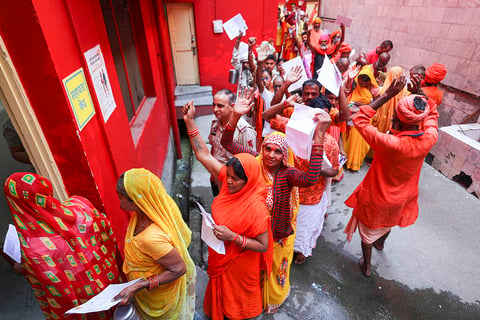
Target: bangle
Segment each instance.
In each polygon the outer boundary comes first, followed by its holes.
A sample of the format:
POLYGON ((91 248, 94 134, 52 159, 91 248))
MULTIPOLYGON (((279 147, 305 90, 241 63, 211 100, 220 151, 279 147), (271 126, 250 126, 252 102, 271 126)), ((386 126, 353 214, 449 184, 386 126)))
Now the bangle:
POLYGON ((242 237, 241 249, 242 247, 243 249, 246 248, 247 241, 247 237, 243 236, 242 237))
POLYGON ((236 243, 236 241, 239 237, 239 234, 237 233, 235 233, 235 236, 232 242, 236 243))
POLYGON ((287 100, 284 100, 283 105, 284 103, 284 107, 288 108, 290 106, 287 102, 287 100))
POLYGON ((150 291, 155 288, 158 287, 159 284, 158 277, 159 276, 156 275, 152 276, 148 278, 149 282, 149 286, 148 291, 150 291))
POLYGON ((191 131, 187 131, 187 135, 191 138, 193 138, 197 136, 198 134, 199 136, 199 130, 200 129, 196 128, 195 129, 191 131))
POLYGON ((312 148, 319 147, 323 147, 323 144, 312 144, 312 148))

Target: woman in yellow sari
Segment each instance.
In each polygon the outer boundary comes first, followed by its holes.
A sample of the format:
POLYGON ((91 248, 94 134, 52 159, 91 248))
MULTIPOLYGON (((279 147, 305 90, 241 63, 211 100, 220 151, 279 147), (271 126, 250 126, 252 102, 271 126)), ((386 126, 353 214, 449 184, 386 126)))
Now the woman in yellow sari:
MULTIPOLYGON (((405 88, 378 109, 376 114, 372 119, 372 123, 380 132, 385 133, 391 129, 393 112, 396 106, 401 99, 409 94, 406 86, 405 88)), ((389 70, 384 84, 380 90, 380 95, 384 94, 386 90, 391 84, 394 80, 399 78, 403 74, 403 70, 400 66, 395 66, 389 70)))
MULTIPOLYGON (((349 98, 349 104, 352 116, 358 112, 361 105, 368 105, 377 96, 379 91, 377 83, 373 74, 373 70, 371 65, 364 65, 353 81, 353 90, 349 98)), ((347 168, 354 171, 358 171, 362 165, 365 158, 370 148, 367 142, 362 137, 350 121, 349 120, 348 131, 348 135, 344 144, 348 159, 346 163, 347 168)))
POLYGON ((191 239, 191 231, 183 220, 180 212, 174 201, 166 192, 160 179, 156 175, 145 169, 130 169, 121 175, 117 184, 117 192, 122 209, 128 211, 131 215, 125 238, 125 258, 123 270, 129 281, 140 278, 143 279, 120 292, 117 298, 121 300, 121 304, 127 304, 134 298, 137 310, 143 319, 193 319, 195 306, 195 279, 196 275, 195 266, 189 255, 187 248, 191 239))

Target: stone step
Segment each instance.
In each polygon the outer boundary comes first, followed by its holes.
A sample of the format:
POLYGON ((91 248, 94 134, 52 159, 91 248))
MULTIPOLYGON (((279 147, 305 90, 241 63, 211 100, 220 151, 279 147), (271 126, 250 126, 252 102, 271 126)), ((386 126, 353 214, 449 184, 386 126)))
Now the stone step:
POLYGON ((200 105, 211 105, 213 101, 212 94, 212 86, 177 86, 175 90, 175 106, 183 106, 187 102, 193 100, 195 104, 200 105))

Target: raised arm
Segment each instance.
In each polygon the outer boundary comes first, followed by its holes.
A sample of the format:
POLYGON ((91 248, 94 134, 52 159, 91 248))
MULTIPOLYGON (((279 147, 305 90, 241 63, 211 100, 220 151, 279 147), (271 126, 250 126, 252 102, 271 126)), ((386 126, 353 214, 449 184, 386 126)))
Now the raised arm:
POLYGON ((194 151, 196 157, 202 164, 212 175, 214 178, 218 178, 219 173, 223 165, 216 159, 212 156, 199 132, 198 128, 194 120, 195 114, 195 108, 192 100, 182 108, 183 116, 187 129, 187 133, 189 136, 190 142, 194 151))
POLYGON ((300 99, 300 95, 296 94, 287 99, 283 102, 278 103, 274 105, 262 113, 262 116, 264 120, 269 120, 273 118, 278 114, 279 114, 287 107, 293 107, 295 103, 299 103, 300 99))
POLYGON ((258 154, 256 151, 245 147, 233 141, 235 129, 240 118, 250 110, 254 102, 253 97, 253 90, 247 90, 240 93, 238 98, 234 106, 234 111, 226 127, 221 139, 221 145, 229 152, 233 154, 244 153, 248 153, 257 156, 258 154))
POLYGON ((258 52, 257 50, 258 55, 257 60, 256 80, 256 81, 259 92, 262 94, 265 89, 265 88, 262 77, 263 63, 267 56, 266 55, 263 51, 258 52))
POLYGON ((348 107, 348 102, 345 94, 345 90, 343 86, 343 84, 340 88, 339 95, 339 105, 338 103, 339 108, 339 112, 336 116, 335 121, 337 123, 343 122, 349 120, 350 116, 350 111, 348 107))
POLYGON ((293 68, 292 68, 288 74, 287 75, 285 80, 281 86, 274 95, 273 99, 272 97, 271 105, 274 105, 281 102, 282 98, 287 91, 289 86, 294 83, 300 80, 302 75, 302 70, 301 66, 297 66, 293 68))
POLYGON ((295 186, 306 187, 314 185, 318 180, 321 170, 323 158, 323 145, 325 137, 325 133, 331 123, 331 118, 327 113, 323 112, 316 115, 314 119, 317 124, 314 136, 308 170, 305 172, 295 169, 290 170, 288 179, 290 184, 295 186))

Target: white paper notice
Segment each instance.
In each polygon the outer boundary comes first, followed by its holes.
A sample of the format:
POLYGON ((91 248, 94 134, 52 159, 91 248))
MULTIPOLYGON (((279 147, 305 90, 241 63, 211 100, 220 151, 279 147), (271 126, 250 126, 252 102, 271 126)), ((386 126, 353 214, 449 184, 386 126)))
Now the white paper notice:
POLYGON ((101 108, 101 109, 105 124, 116 107, 116 105, 105 64, 104 58, 99 44, 93 48, 84 53, 87 64, 91 78, 93 82, 96 95, 101 108))
POLYGON ((21 263, 21 255, 20 242, 18 236, 18 234, 14 225, 10 224, 9 225, 8 230, 5 239, 4 244, 3 251, 15 261, 18 263, 21 263))
POLYGON ((223 27, 226 33, 230 40, 232 40, 238 36, 241 30, 243 36, 244 35, 245 35, 248 28, 245 21, 240 13, 224 23, 223 27))
POLYGON ((248 59, 248 44, 244 42, 240 42, 238 50, 238 53, 240 61, 242 61, 244 59, 248 59))
POLYGON ((295 66, 300 66, 302 70, 301 73, 301 79, 294 83, 289 86, 288 91, 290 92, 295 91, 301 89, 303 84, 308 78, 301 57, 297 57, 295 58, 287 61, 283 63, 282 68, 284 69, 286 76, 295 66))
POLYGON ((286 140, 288 145, 297 156, 303 159, 310 159, 312 145, 312 141, 315 131, 316 125, 313 119, 316 114, 324 111, 320 109, 316 109, 300 104, 294 104, 294 111, 286 127, 286 140))
POLYGON ((324 61, 321 70, 317 71, 318 75, 318 81, 329 91, 338 97, 339 91, 342 84, 342 76, 335 64, 332 64, 329 58, 325 55, 324 61))
POLYGON ((201 237, 204 242, 211 248, 220 254, 225 254, 225 246, 224 242, 220 240, 215 236, 213 231, 213 227, 215 223, 210 213, 207 213, 203 207, 200 203, 196 202, 198 206, 203 217, 202 220, 202 224, 201 237))
POLYGON ((120 302, 120 300, 113 301, 113 298, 124 289, 143 279, 136 279, 129 282, 120 284, 111 284, 107 286, 104 290, 83 304, 69 310, 64 314, 82 314, 107 310, 111 308, 120 302))

